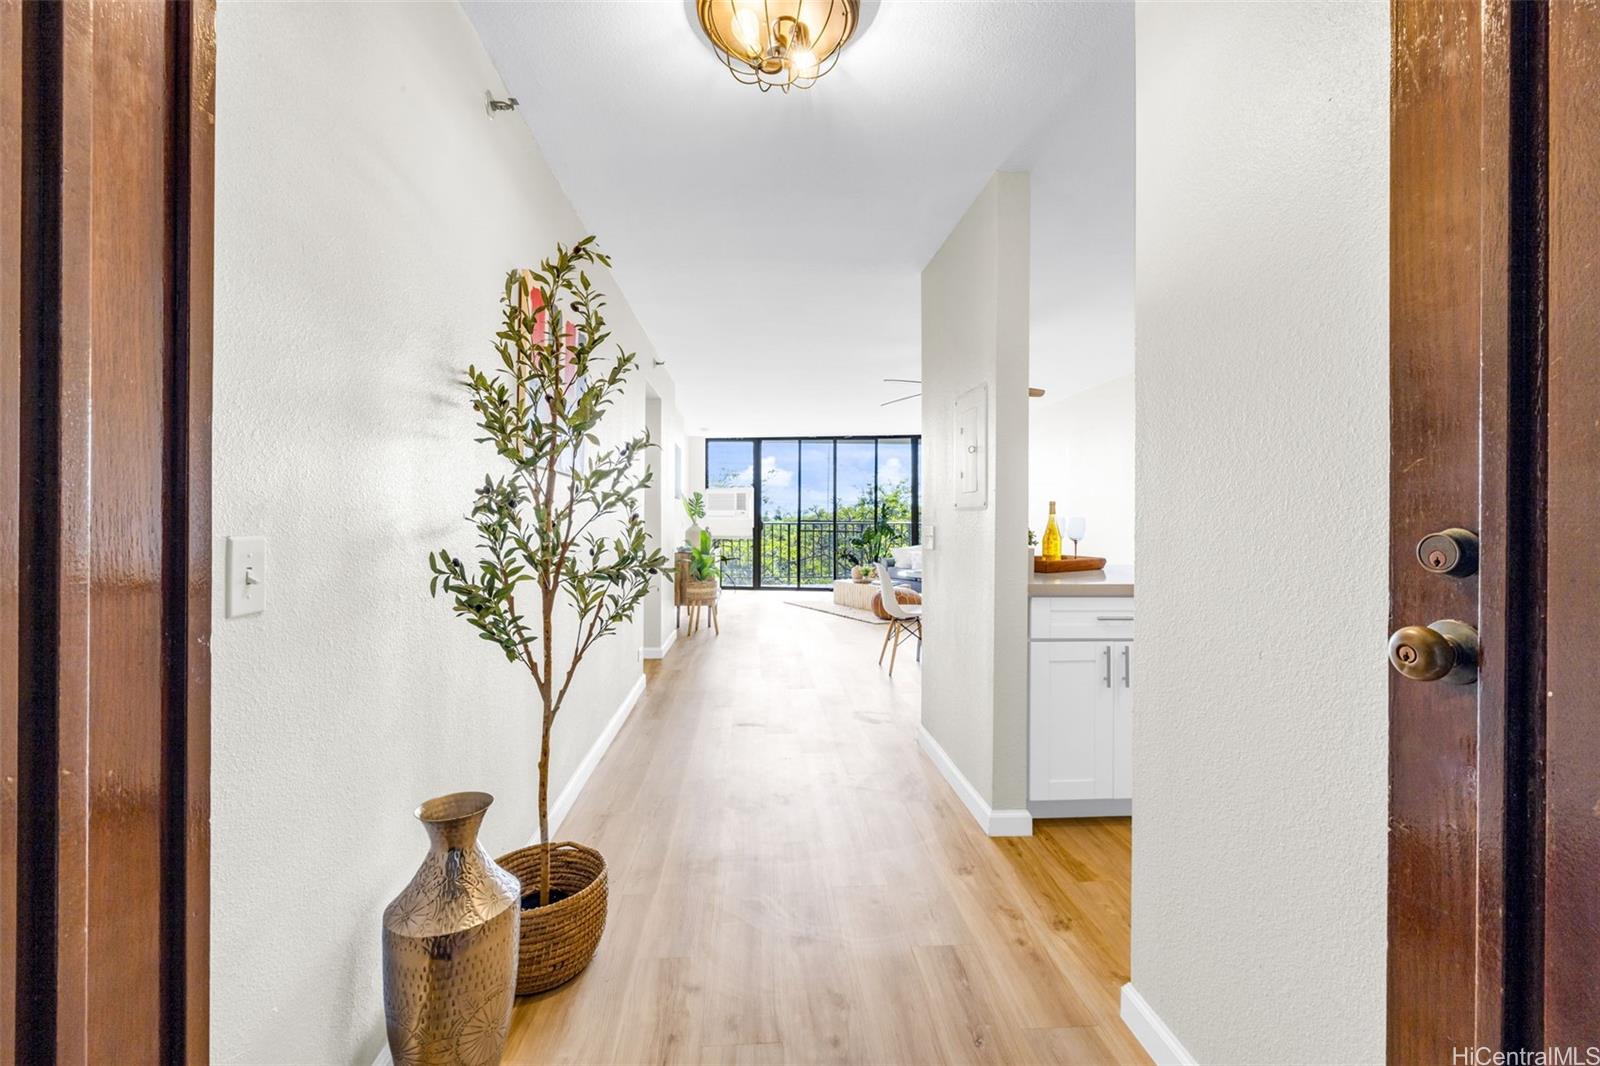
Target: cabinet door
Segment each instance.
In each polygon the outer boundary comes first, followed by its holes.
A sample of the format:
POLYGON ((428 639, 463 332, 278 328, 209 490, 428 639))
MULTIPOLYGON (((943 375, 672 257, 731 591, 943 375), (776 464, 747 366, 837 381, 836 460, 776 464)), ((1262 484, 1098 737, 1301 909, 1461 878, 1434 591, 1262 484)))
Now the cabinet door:
POLYGON ((1030 645, 1030 798, 1038 800, 1065 800, 1110 798, 1113 786, 1115 684, 1120 682, 1112 646, 1104 642, 1035 642, 1030 645))
POLYGON ((1133 687, 1135 662, 1133 641, 1115 643, 1111 645, 1114 669, 1115 706, 1114 711, 1114 770, 1112 795, 1116 798, 1132 798, 1131 728, 1134 697, 1133 687))

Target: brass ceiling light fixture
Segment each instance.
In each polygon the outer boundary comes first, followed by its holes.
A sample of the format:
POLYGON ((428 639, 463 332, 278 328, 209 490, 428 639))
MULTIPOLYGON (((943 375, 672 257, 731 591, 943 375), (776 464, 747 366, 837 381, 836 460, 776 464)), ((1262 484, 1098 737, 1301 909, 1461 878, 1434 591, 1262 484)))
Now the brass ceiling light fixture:
POLYGON ((861 0, 696 0, 696 14, 700 26, 719 58, 740 83, 757 85, 763 93, 775 88, 786 93, 792 88, 807 89, 834 67, 843 48, 859 27, 861 0))

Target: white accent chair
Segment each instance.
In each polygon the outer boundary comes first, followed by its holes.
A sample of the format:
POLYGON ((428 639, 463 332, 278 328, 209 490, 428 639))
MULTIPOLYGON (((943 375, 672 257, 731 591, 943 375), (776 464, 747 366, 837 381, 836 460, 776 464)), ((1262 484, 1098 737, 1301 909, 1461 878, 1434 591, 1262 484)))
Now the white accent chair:
POLYGON ((890 617, 889 627, 880 651, 879 664, 883 663, 883 656, 893 643, 893 650, 890 654, 889 673, 892 676, 899 645, 907 639, 914 638, 917 642, 917 658, 919 662, 922 640, 922 604, 900 604, 888 568, 881 562, 876 562, 876 566, 881 592, 881 601, 885 611, 890 617))

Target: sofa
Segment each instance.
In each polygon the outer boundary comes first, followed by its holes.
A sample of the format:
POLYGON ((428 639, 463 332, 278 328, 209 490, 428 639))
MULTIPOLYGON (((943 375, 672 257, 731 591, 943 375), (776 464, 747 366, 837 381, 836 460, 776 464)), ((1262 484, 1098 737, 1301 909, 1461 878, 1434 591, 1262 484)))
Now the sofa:
POLYGON ((921 545, 911 545, 894 548, 892 564, 888 566, 891 579, 896 585, 910 587, 920 594, 922 590, 922 576, 923 550, 921 545))

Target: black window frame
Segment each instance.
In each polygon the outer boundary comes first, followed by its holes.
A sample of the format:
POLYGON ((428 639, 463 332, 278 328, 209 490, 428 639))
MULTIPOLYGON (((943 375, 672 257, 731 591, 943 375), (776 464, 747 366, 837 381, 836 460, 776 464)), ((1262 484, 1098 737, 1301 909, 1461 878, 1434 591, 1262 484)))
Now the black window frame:
POLYGON ((796 583, 787 585, 763 584, 762 566, 763 548, 762 485, 763 445, 768 442, 794 444, 796 448, 796 501, 804 500, 804 443, 823 441, 831 443, 832 531, 832 553, 836 561, 840 549, 838 533, 838 447, 840 443, 873 443, 872 511, 876 518, 881 518, 879 494, 880 447, 884 442, 910 445, 910 544, 920 544, 921 497, 921 434, 875 434, 871 435, 799 435, 723 436, 704 438, 703 471, 707 489, 721 486, 710 486, 710 451, 713 444, 751 444, 753 509, 751 544, 751 576, 749 585, 731 585, 724 580, 724 587, 732 589, 795 591, 828 591, 832 585, 804 585, 800 554, 801 520, 797 509, 794 556, 790 561, 796 583))

